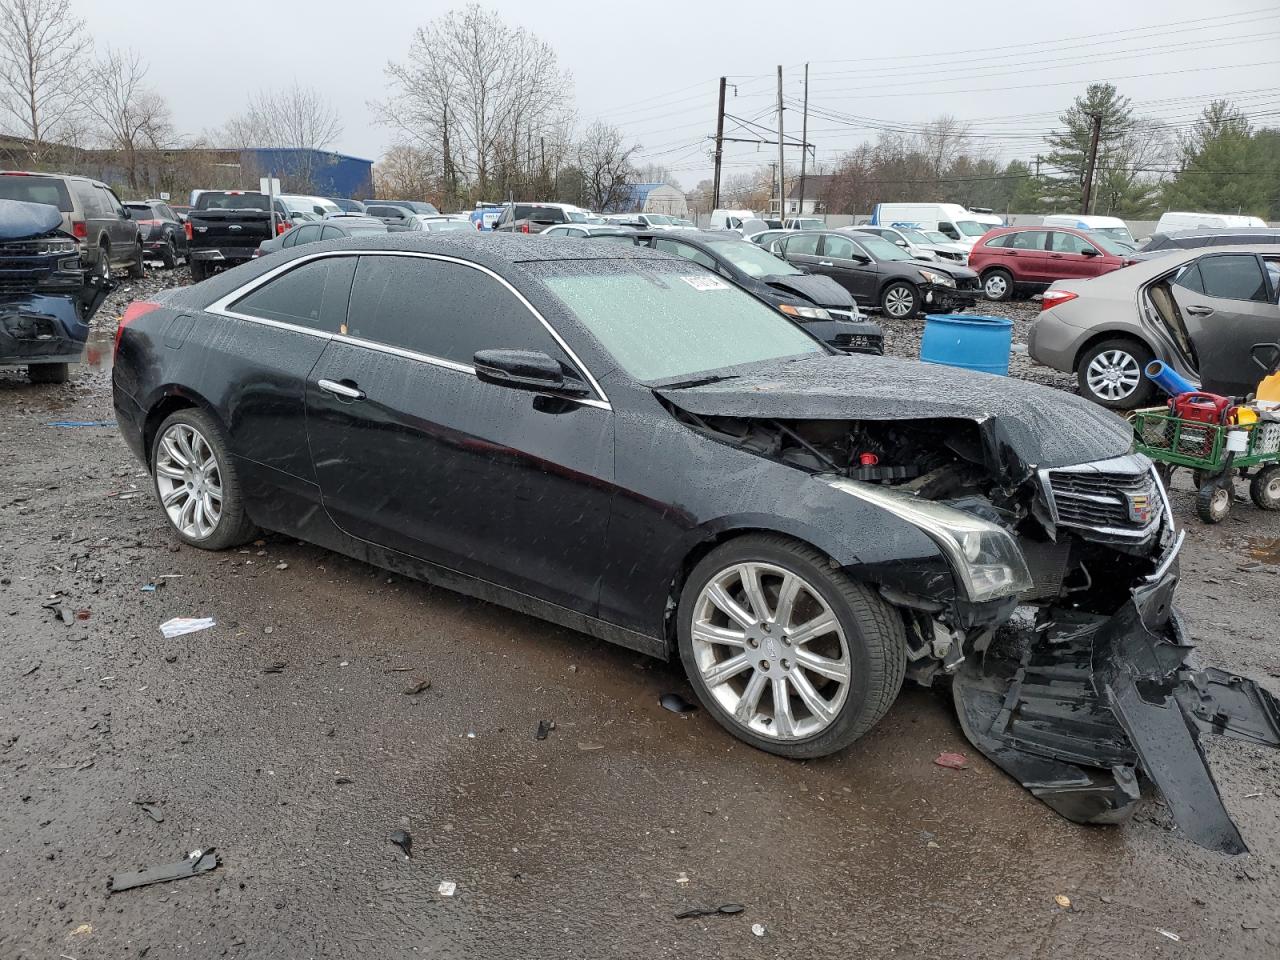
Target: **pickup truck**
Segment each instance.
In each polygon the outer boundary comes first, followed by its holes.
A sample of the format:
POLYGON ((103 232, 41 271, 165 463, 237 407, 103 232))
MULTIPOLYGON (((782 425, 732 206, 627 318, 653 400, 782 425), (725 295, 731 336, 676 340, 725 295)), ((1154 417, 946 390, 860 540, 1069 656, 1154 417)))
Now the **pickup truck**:
POLYGON ((548 226, 570 222, 570 218, 562 207, 556 206, 518 203, 504 208, 493 229, 499 232, 539 233, 548 226))
POLYGON ((268 195, 256 192, 224 191, 202 191, 188 215, 190 230, 189 257, 193 281, 198 282, 215 273, 251 260, 259 244, 286 230, 292 225, 287 217, 277 217, 274 233, 268 195))

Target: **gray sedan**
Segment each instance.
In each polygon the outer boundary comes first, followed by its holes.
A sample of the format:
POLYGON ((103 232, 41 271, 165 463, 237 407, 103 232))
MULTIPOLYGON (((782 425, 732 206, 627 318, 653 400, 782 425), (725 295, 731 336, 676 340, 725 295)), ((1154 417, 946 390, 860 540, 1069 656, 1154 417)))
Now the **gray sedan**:
POLYGON ((1081 395, 1111 409, 1128 410, 1150 404, 1158 391, 1142 371, 1155 358, 1209 391, 1238 397, 1253 392, 1263 373, 1250 355, 1254 344, 1280 342, 1280 245, 1240 245, 1179 251, 1090 279, 1058 281, 1045 292, 1042 310, 1029 332, 1028 351, 1033 360, 1063 372, 1076 372, 1081 395))

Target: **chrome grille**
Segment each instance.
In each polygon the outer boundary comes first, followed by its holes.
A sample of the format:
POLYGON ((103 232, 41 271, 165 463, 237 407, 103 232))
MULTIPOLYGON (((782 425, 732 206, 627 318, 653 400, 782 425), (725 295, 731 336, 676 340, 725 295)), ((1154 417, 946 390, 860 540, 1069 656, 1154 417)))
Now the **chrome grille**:
POLYGON ((1046 492, 1054 520, 1058 525, 1091 530, 1113 536, 1142 539, 1159 526, 1165 504, 1163 493, 1149 463, 1143 458, 1130 455, 1106 461, 1043 471, 1046 492))

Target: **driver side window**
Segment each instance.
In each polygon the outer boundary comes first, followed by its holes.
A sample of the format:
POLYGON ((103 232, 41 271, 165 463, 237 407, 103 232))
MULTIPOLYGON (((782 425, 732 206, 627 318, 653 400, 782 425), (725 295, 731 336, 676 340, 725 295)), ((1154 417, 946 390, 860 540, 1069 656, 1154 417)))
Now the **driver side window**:
POLYGON ((852 259, 855 255, 855 244, 849 239, 844 237, 826 236, 824 242, 824 257, 835 259, 852 259))
POLYGON ((786 255, 803 255, 816 256, 821 234, 814 232, 796 235, 784 240, 783 247, 786 255))
POLYGON ((1060 253, 1083 254, 1086 249, 1096 251, 1092 244, 1073 234, 1055 231, 1052 235, 1051 251, 1060 253))

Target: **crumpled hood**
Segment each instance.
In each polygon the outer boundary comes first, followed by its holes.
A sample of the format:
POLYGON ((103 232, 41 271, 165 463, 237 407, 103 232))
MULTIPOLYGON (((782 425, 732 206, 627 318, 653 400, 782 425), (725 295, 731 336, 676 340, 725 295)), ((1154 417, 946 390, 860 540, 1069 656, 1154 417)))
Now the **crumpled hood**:
POLYGON ((990 465, 1006 478, 1017 482, 1035 468, 1052 468, 1111 458, 1131 452, 1132 430, 1123 419, 1079 397, 1015 379, 914 361, 864 355, 843 355, 751 365, 733 379, 684 389, 656 389, 659 397, 695 415, 793 420, 812 419, 891 421, 961 419, 979 424, 990 465))
POLYGON ((55 205, 0 199, 0 241, 15 241, 39 238, 61 229, 62 223, 62 214, 55 205))
MULTIPOLYGON (((976 279, 978 275, 975 271, 952 261, 935 261, 913 260, 909 262, 920 268, 943 274, 955 280, 961 280, 976 279)), ((970 252, 965 249, 965 253, 970 252)))
POLYGON ((852 299, 849 292, 829 277, 805 274, 791 276, 786 274, 758 278, 776 292, 785 295, 790 294, 823 307, 831 307, 848 310, 852 305, 852 299))

